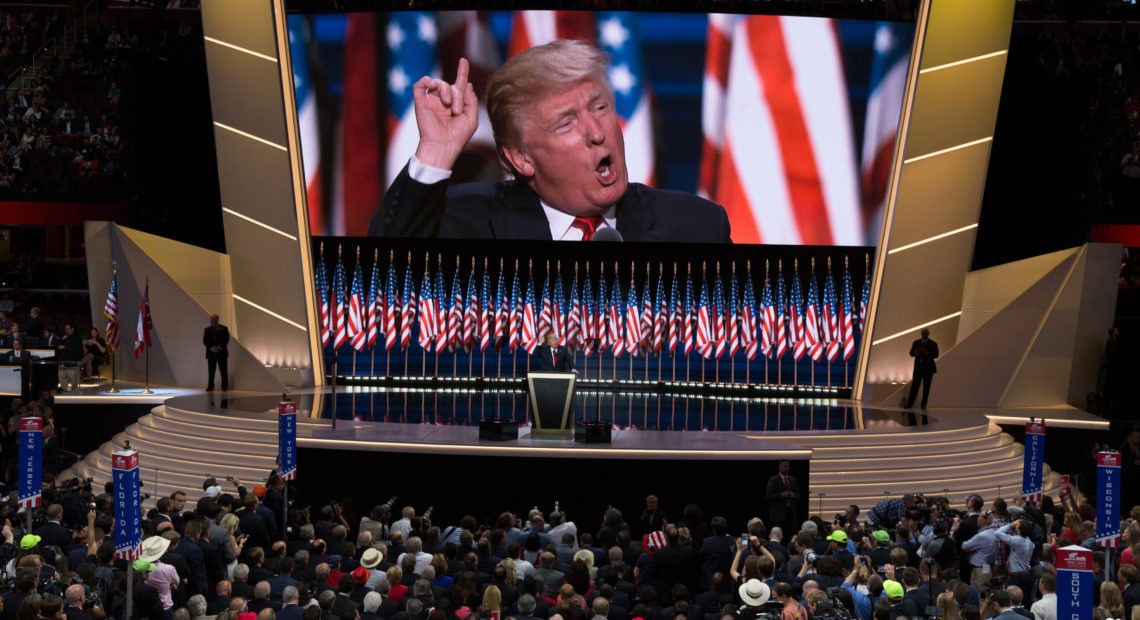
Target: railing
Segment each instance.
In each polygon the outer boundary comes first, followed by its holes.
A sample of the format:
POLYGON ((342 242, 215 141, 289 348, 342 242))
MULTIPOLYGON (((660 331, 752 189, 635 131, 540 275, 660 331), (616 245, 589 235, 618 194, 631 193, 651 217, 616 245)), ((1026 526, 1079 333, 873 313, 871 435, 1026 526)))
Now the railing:
POLYGON ((94 17, 98 20, 101 10, 97 0, 78 0, 71 5, 83 5, 69 11, 74 17, 65 24, 62 32, 48 40, 33 54, 30 63, 16 69, 4 79, 8 89, 13 88, 18 80, 38 78, 41 67, 46 66, 49 53, 51 58, 58 57, 59 48, 73 47, 79 36, 81 28, 87 25, 89 18, 94 17))

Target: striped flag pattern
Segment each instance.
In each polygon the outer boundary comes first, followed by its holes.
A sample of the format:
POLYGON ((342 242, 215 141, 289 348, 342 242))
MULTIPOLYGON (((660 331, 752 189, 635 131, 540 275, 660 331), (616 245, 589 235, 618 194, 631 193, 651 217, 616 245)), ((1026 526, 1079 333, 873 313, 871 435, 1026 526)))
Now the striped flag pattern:
POLYGON ((399 338, 398 314, 400 310, 401 300, 397 293, 396 282, 397 278, 396 269, 394 263, 390 261, 387 272, 385 287, 385 349, 389 351, 395 346, 399 338))
POLYGON ((826 345, 826 356, 829 361, 835 361, 838 357, 841 346, 837 302, 834 282, 830 269, 825 274, 824 291, 824 298, 822 302, 822 310, 821 327, 826 345))
POLYGON ((108 349, 113 352, 119 349, 120 341, 119 330, 117 274, 113 274, 110 287, 105 302, 103 312, 108 321, 105 333, 105 338, 108 349))
POLYGON ((523 300, 520 293, 519 280, 519 272, 516 270, 513 276, 512 285, 510 293, 511 307, 509 317, 508 344, 509 350, 513 353, 524 342, 521 338, 522 333, 523 315, 523 300))
POLYGON ((317 292, 319 300, 319 315, 321 342, 322 346, 327 346, 331 340, 331 313, 326 268, 323 256, 315 263, 315 276, 317 292))
POLYGON ((354 270, 348 302, 346 336, 352 347, 358 351, 364 351, 367 341, 367 332, 364 295, 362 270, 358 260, 354 270))
POLYGON ((753 361, 757 358, 760 350, 757 332, 758 323, 756 318, 757 308, 751 273, 746 273, 745 278, 745 285, 742 302, 741 315, 741 342, 748 360, 753 361))
POLYGON ((411 266, 409 262, 405 269, 405 274, 403 290, 403 304, 401 309, 400 324, 400 345, 402 350, 406 350, 410 344, 412 339, 412 329, 416 320, 417 304, 417 297, 414 286, 411 266))
POLYGON ((334 272, 332 297, 333 297, 332 317, 330 327, 334 350, 338 349, 347 342, 347 312, 345 294, 347 285, 343 259, 338 257, 334 272))
POLYGON ((378 260, 372 265, 365 321, 367 326, 366 347, 374 348, 383 329, 385 309, 385 303, 380 285, 380 270, 378 260))
POLYGON ((840 339, 842 343, 842 356, 844 360, 849 360, 854 354, 855 309, 853 307, 853 293, 850 273, 845 267, 844 271, 839 313, 839 323, 840 339))
POLYGON ((807 349, 807 353, 814 362, 821 362, 824 358, 825 347, 821 330, 821 310, 817 285, 813 272, 808 273, 808 295, 804 315, 805 333, 805 345, 807 349))
POLYGON ((765 15, 710 19, 710 42, 706 67, 704 117, 706 163, 702 162, 702 184, 709 197, 727 209, 735 243, 834 245, 859 245, 863 239, 853 141, 847 102, 847 90, 836 24, 828 19, 765 15), (730 26, 732 35, 725 40, 722 29, 730 26), (725 47, 729 48, 727 70, 724 64, 725 47))
POLYGON ((141 303, 138 323, 136 332, 135 353, 137 359, 145 349, 152 346, 152 342, 150 333, 153 328, 153 324, 149 300, 149 284, 147 284, 144 290, 144 295, 141 303))
POLYGON ((789 325, 788 334, 790 347, 795 361, 801 361, 808 351, 805 335, 805 308, 800 279, 798 272, 793 272, 791 289, 788 304, 789 325))
POLYGON ((538 322, 534 289, 534 280, 533 275, 529 279, 529 284, 525 300, 523 306, 521 332, 522 336, 522 345, 528 354, 532 354, 534 350, 539 344, 538 326, 538 322))

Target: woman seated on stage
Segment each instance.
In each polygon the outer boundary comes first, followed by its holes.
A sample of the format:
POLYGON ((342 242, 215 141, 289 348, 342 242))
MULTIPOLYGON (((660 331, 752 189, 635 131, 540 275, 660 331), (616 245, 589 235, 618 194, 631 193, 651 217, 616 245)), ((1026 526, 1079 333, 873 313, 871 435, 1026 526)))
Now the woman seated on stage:
POLYGON ((80 359, 79 364, 83 370, 83 374, 84 378, 93 377, 98 370, 99 365, 105 363, 107 351, 107 346, 106 342, 99 334, 97 328, 91 328, 89 337, 83 340, 83 344, 85 349, 85 355, 80 359))

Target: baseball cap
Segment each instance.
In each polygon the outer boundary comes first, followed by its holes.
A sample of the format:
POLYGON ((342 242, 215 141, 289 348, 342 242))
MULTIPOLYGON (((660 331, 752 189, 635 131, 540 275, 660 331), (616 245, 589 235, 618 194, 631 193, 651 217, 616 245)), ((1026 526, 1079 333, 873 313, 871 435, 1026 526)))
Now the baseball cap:
POLYGON ((890 534, 885 530, 877 530, 872 533, 872 537, 878 542, 884 544, 889 544, 891 539, 890 534))
POLYGON ((836 542, 842 544, 846 544, 848 541, 848 536, 844 531, 840 530, 834 530, 827 536, 826 540, 836 542))
POLYGON ((154 564, 142 558, 139 558, 134 561, 132 565, 134 570, 137 573, 150 572, 156 568, 154 564))
POLYGON ((883 586, 884 591, 890 600, 901 600, 904 596, 904 588, 900 582, 893 580, 885 580, 883 586))
POLYGON ((42 540, 40 536, 33 534, 25 534, 20 540, 20 548, 23 550, 30 550, 36 547, 42 540))

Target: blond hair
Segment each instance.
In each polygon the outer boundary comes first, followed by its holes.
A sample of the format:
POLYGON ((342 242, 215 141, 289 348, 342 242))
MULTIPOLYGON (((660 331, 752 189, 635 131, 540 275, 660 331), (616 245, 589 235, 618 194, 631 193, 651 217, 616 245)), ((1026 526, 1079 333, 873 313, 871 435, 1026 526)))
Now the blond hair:
POLYGON ((519 176, 503 155, 504 147, 519 147, 519 128, 524 108, 542 97, 563 91, 581 83, 593 82, 602 86, 612 102, 613 96, 607 77, 610 60, 608 55, 590 43, 576 40, 556 40, 518 53, 507 60, 489 79, 485 100, 500 161, 512 172, 519 176))

